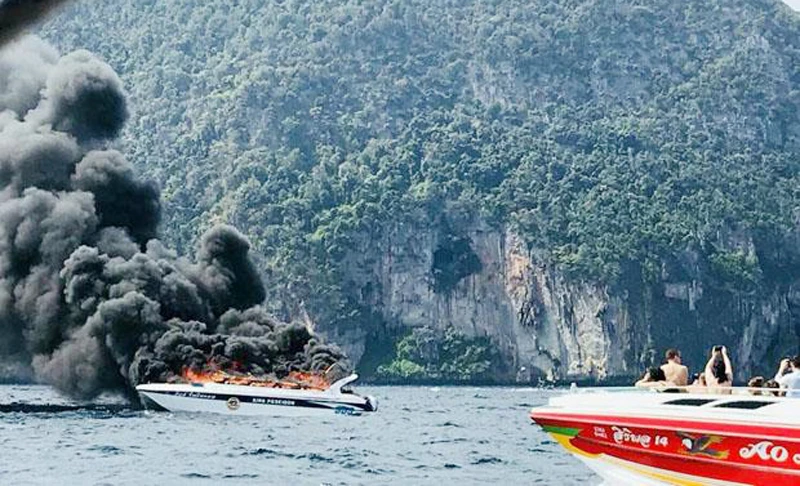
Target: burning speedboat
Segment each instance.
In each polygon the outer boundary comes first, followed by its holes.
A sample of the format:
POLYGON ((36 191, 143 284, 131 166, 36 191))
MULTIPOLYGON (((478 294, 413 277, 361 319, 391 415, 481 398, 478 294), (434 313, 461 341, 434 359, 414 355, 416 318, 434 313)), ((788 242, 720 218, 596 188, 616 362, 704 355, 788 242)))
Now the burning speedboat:
POLYGON ((144 384, 136 387, 146 407, 150 409, 171 411, 202 412, 249 415, 289 416, 327 414, 359 415, 365 412, 377 411, 377 402, 374 397, 357 395, 349 386, 359 377, 354 373, 328 385, 324 381, 309 379, 307 375, 301 379, 275 380, 255 380, 237 377, 201 381, 195 380, 188 383, 172 383, 144 384))

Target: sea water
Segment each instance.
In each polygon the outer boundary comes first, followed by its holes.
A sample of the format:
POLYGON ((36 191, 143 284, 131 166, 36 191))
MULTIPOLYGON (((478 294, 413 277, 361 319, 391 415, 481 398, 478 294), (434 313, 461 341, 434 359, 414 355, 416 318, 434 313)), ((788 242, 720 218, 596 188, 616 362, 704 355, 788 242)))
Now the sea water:
MULTIPOLYGON (((0 412, 0 485, 207 485, 225 484, 250 485, 334 485, 385 484, 457 486, 491 484, 596 485, 600 483, 580 462, 570 456, 528 419, 529 408, 545 403, 548 393, 532 388, 485 387, 362 387, 356 388, 359 393, 375 395, 379 401, 379 412, 358 417, 338 416, 304 418, 237 417, 228 415, 146 412, 116 406, 109 411, 83 410, 52 413, 0 412)), ((0 405, 19 402, 37 406, 72 403, 44 386, 0 386, 0 405)))

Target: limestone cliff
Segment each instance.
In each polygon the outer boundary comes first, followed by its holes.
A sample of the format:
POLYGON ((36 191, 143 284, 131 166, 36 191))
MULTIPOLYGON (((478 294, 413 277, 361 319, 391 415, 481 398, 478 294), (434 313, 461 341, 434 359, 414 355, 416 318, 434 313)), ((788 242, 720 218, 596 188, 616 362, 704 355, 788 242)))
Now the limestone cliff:
MULTIPOLYGON (((399 336, 416 327, 454 328, 467 335, 488 337, 495 343, 508 366, 496 379, 524 381, 588 379, 601 381, 624 379, 641 373, 645 367, 659 361, 666 347, 679 347, 693 372, 702 369, 709 348, 715 344, 727 344, 734 359, 737 378, 742 380, 754 373, 771 374, 774 361, 784 354, 795 353, 798 333, 797 306, 800 296, 795 284, 763 286, 772 289, 765 293, 745 292, 725 288, 710 275, 697 252, 689 250, 663 262, 657 280, 646 282, 634 271, 612 286, 573 279, 545 260, 537 249, 528 249, 522 238, 507 228, 497 229, 484 224, 473 224, 459 235, 481 263, 475 272, 460 279, 447 289, 438 288, 435 279, 436 256, 446 235, 440 230, 399 222, 392 230, 376 238, 364 238, 350 256, 347 285, 376 316, 373 328, 321 329, 347 350, 356 364, 375 340, 374 327, 391 336, 399 336)), ((752 241, 746 240, 750 251, 755 251, 752 241)))
POLYGON ((457 329, 466 335, 491 338, 504 359, 496 378, 629 378, 660 357, 666 347, 680 346, 694 371, 702 366, 709 346, 720 343, 730 346, 740 380, 754 371, 769 372, 784 353, 797 353, 797 282, 800 266, 799 238, 780 236, 797 225, 800 197, 800 16, 778 0, 707 0, 703 2, 588 0, 423 2, 372 0, 317 2, 100 0, 74 3, 40 30, 64 52, 86 47, 115 67, 130 95, 132 118, 119 145, 143 173, 161 184, 165 213, 160 236, 185 254, 213 222, 231 223, 248 236, 267 285, 266 305, 281 318, 300 318, 346 348, 365 373, 412 328, 457 329), (441 222, 454 206, 493 222, 441 222))

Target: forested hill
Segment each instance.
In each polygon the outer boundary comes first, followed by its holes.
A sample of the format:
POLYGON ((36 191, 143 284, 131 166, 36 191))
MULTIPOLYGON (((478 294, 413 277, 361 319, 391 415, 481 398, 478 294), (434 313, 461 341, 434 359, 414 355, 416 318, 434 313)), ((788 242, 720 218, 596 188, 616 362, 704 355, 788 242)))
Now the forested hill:
POLYGON ((234 0, 81 0, 42 27, 40 33, 64 51, 83 47, 99 54, 118 71, 130 95, 133 115, 124 137, 124 152, 162 186, 166 212, 162 235, 180 247, 189 246, 211 222, 229 221, 251 237, 269 281, 271 303, 278 313, 304 313, 324 327, 363 326, 404 318, 378 305, 353 273, 381 256, 355 251, 366 236, 375 240, 400 226, 435 229, 439 251, 430 272, 433 293, 445 294, 482 267, 467 243, 475 222, 517 233, 535 257, 572 279, 615 286, 630 279, 651 284, 665 278, 664 263, 691 249, 693 268, 709 268, 708 285, 745 296, 764 291, 793 276, 800 259, 789 234, 796 225, 800 203, 800 15, 778 0, 538 0, 456 1, 384 0, 288 1, 234 0))

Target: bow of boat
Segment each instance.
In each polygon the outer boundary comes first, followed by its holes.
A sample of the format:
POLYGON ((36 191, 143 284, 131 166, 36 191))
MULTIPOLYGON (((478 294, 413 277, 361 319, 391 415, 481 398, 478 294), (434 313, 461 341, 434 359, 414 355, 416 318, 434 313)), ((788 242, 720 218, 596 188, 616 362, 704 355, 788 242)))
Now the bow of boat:
POLYGON ((582 393, 570 393, 551 398, 548 404, 531 410, 529 417, 570 453, 585 463, 610 484, 633 485, 751 485, 800 484, 800 418, 797 413, 799 401, 782 397, 745 394, 723 395, 634 391, 620 392, 592 391, 582 393))

